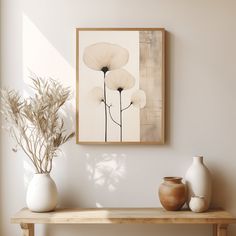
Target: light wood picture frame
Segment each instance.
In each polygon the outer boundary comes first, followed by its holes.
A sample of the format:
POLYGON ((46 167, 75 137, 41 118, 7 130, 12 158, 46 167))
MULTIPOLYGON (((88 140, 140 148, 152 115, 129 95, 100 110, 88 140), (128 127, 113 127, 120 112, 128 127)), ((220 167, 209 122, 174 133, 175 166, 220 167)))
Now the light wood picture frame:
POLYGON ((165 28, 76 28, 76 142, 79 144, 164 144, 165 136, 165 28))

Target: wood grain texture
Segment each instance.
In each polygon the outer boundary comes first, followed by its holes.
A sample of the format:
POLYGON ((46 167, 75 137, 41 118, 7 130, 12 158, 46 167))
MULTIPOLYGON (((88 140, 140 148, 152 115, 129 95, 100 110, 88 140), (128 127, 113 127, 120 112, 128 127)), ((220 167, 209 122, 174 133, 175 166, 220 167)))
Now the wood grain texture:
POLYGON ((217 227, 217 228, 216 232, 217 230, 216 235, 219 236, 227 236, 227 229, 228 225, 226 224, 220 225, 222 224, 218 224, 217 227))
POLYGON ((20 225, 23 232, 23 236, 34 236, 34 224, 21 223, 20 225))
POLYGON ((171 212, 172 211, 167 211, 161 208, 113 208, 103 209, 105 208, 87 209, 83 208, 79 209, 58 209, 54 212, 42 213, 36 213, 29 211, 26 207, 13 216, 11 219, 11 223, 29 224, 33 224, 37 223, 42 224, 90 224, 94 223, 103 224, 129 224, 133 223, 150 224, 220 224, 221 228, 217 227, 217 231, 224 232, 224 225, 236 223, 236 218, 232 217, 229 213, 221 209, 213 209, 207 212, 203 213, 194 213, 190 211, 186 210, 171 212))
POLYGON ((217 224, 213 224, 212 227, 212 234, 213 236, 217 236, 217 224))

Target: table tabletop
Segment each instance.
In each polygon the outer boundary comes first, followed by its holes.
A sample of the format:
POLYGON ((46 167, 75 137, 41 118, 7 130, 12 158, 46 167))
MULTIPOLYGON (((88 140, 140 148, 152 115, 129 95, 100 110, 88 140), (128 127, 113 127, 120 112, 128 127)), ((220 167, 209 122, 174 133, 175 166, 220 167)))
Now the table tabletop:
POLYGON ((211 209, 206 212, 200 213, 195 213, 184 209, 180 211, 167 211, 162 208, 84 208, 62 209, 57 209, 51 212, 41 213, 31 212, 28 208, 23 208, 11 218, 11 223, 20 224, 92 224, 123 224, 138 223, 163 224, 236 224, 236 218, 232 216, 229 212, 219 208, 211 209))

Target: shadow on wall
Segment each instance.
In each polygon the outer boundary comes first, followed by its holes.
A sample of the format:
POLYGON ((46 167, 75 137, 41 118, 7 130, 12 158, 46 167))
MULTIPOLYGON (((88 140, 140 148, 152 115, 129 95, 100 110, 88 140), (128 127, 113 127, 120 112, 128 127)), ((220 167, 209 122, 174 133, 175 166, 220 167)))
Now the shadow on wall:
MULTIPOLYGON (((124 180, 126 172, 126 154, 106 153, 97 154, 87 153, 80 157, 71 155, 69 150, 65 150, 66 155, 67 157, 60 161, 65 163, 64 164, 60 163, 60 171, 56 167, 54 171, 59 171, 63 176, 60 182, 59 190, 61 199, 60 198, 61 207, 102 207, 116 202, 117 192, 119 190, 119 186, 124 180), (87 191, 80 192, 83 189, 87 191)), ((58 174, 54 176, 58 179, 58 174)))
POLYGON ((230 178, 229 173, 223 170, 222 166, 216 166, 212 165, 211 172, 213 181, 213 185, 212 194, 213 192, 212 201, 212 206, 215 207, 222 207, 230 211, 233 209, 235 199, 234 198, 236 194, 236 190, 232 187, 236 184, 234 178, 230 178))
POLYGON ((171 89, 171 80, 170 78, 172 77, 170 67, 176 63, 173 61, 175 57, 172 55, 175 50, 174 49, 175 45, 174 44, 174 37, 170 32, 166 31, 165 36, 165 145, 170 145, 172 140, 171 139, 171 130, 172 130, 171 126, 171 122, 170 117, 174 118, 174 114, 175 113, 171 114, 171 101, 172 97, 174 97, 173 91, 171 89))
MULTIPOLYGON (((105 191, 112 192, 116 190, 117 186, 122 179, 125 175, 126 169, 125 163, 126 159, 126 154, 121 154, 119 155, 115 153, 110 153, 112 154, 105 153, 100 156, 101 157, 96 156, 92 157, 90 153, 86 153, 86 169, 88 173, 88 177, 89 181, 91 181, 94 186, 94 188, 100 189, 101 192, 105 191)), ((97 207, 101 207, 98 204, 97 207)))

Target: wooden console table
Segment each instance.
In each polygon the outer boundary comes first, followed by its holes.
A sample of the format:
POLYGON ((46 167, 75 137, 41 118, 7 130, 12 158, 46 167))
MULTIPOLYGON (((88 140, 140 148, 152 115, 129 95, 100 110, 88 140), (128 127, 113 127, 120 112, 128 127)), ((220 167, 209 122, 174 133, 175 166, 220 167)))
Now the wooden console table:
POLYGON ((54 212, 42 213, 36 213, 29 211, 26 207, 13 216, 11 219, 11 223, 20 224, 24 236, 34 236, 34 224, 134 224, 205 224, 213 225, 213 236, 227 236, 227 225, 236 223, 236 218, 232 217, 229 213, 221 209, 213 209, 204 213, 195 213, 185 210, 172 212, 164 210, 160 208, 107 208, 109 209, 104 208, 88 209, 84 208, 78 209, 58 209, 54 212))

